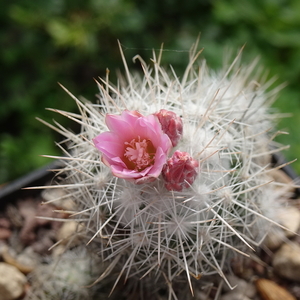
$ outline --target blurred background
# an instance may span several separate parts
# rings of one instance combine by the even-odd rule
[[[18,0],[10,1],[0,0],[0,52],[1,78],[0,103],[0,184],[10,181],[48,163],[48,159],[38,156],[42,154],[57,155],[61,154],[54,142],[61,139],[53,131],[37,121],[35,116],[51,122],[53,118],[70,128],[73,124],[44,108],[48,107],[71,111],[76,111],[74,101],[58,86],[57,82],[61,83],[77,96],[83,96],[93,102],[97,89],[93,78],[105,77],[105,70],[109,67],[111,82],[116,83],[115,73],[119,69],[124,72],[117,42],[118,38],[122,44],[125,55],[131,68],[140,68],[130,60],[134,55],[140,54],[149,64],[153,49],[159,49],[163,42],[165,50],[163,57],[163,65],[172,64],[177,72],[181,74],[187,62],[189,49],[201,32],[200,47],[204,48],[203,56],[211,68],[217,69],[221,67],[224,54],[229,48],[235,53],[246,43],[242,59],[246,63],[260,56],[260,62],[269,72],[269,77],[278,76],[277,85],[287,81],[288,86],[281,91],[279,99],[273,106],[283,113],[292,112],[293,116],[282,120],[277,128],[289,131],[290,135],[281,136],[278,140],[292,147],[283,154],[289,159],[294,159],[300,155],[300,136],[298,131],[300,122],[300,0],[188,0],[80,0]],[[300,160],[292,165],[300,175]]]

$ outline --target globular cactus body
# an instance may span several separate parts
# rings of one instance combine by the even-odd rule
[[[85,225],[85,233],[89,241],[98,245],[97,251],[104,261],[110,261],[110,265],[102,277],[109,276],[113,270],[118,270],[117,280],[135,278],[150,285],[153,277],[153,290],[162,280],[169,289],[169,298],[176,298],[176,293],[172,284],[178,278],[184,279],[193,295],[193,279],[217,273],[226,280],[224,272],[228,264],[228,259],[232,254],[245,255],[261,242],[268,231],[272,222],[264,210],[282,196],[269,176],[271,153],[280,150],[268,132],[273,132],[275,115],[270,113],[270,104],[277,92],[267,92],[268,83],[258,83],[260,79],[255,73],[256,62],[246,67],[240,67],[238,58],[223,72],[208,71],[204,61],[196,67],[196,45],[191,51],[190,63],[181,79],[160,66],[160,57],[154,56],[152,69],[141,60],[144,76],[133,75],[129,72],[123,55],[126,71],[127,82],[121,81],[117,88],[105,80],[98,84],[100,92],[97,104],[80,101],[73,96],[80,110],[80,114],[57,111],[81,123],[81,133],[75,134],[58,125],[56,129],[66,137],[65,164],[65,181],[60,183],[76,203],[76,220]],[[160,115],[161,109],[174,115],[172,132],[180,132],[172,141],[172,147],[165,150],[166,160],[179,151],[189,155],[189,177],[183,177],[181,186],[173,189],[166,179],[173,183],[176,172],[157,173],[152,179],[136,182],[122,176],[124,171],[113,173],[110,167],[112,163],[106,153],[102,155],[91,141],[114,126],[105,122],[106,116],[123,116],[133,119],[141,116]],[[115,153],[129,169],[129,159],[143,158],[149,144],[148,140],[152,133],[142,138],[140,132],[137,138],[125,143],[125,157]],[[140,164],[138,172],[146,171],[146,166]],[[104,164],[100,156],[105,157]],[[148,143],[143,150],[139,150]]]

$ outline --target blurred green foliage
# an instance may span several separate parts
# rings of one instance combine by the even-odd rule
[[[60,82],[76,96],[82,95],[88,99],[93,100],[97,91],[93,78],[104,77],[106,68],[110,68],[111,80],[116,83],[116,69],[123,68],[116,39],[120,40],[131,68],[138,68],[130,59],[139,53],[148,63],[152,53],[151,48],[159,49],[163,42],[170,51],[164,51],[164,65],[171,64],[179,74],[183,70],[188,58],[187,51],[201,32],[200,46],[204,48],[203,56],[212,68],[219,68],[222,64],[225,49],[237,50],[246,43],[243,58],[246,63],[261,55],[261,62],[270,72],[270,77],[277,74],[279,78],[278,84],[287,81],[289,85],[281,92],[279,100],[274,104],[282,112],[293,112],[293,117],[282,120],[278,128],[289,130],[290,136],[280,136],[279,141],[292,145],[291,150],[284,153],[289,160],[297,157],[300,152],[300,136],[298,132],[300,113],[300,90],[299,86],[300,72],[300,2],[296,0],[193,0],[189,1],[169,0],[88,0],[84,1],[74,0],[22,0],[8,1],[0,0],[1,7],[0,16],[1,65],[0,138],[0,183],[8,181],[49,162],[39,154],[57,155],[61,153],[53,142],[61,139],[53,131],[35,120],[36,116],[50,122],[53,117],[67,127],[74,125],[63,118],[44,109],[50,107],[65,110],[75,110],[75,104],[56,83]],[[295,163],[294,168],[300,173],[300,163]]]

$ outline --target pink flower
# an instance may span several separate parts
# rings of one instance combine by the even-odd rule
[[[172,143],[173,147],[175,147],[178,143],[182,135],[183,130],[183,126],[182,119],[174,113],[174,112],[163,109],[160,110],[160,111],[154,114],[158,118],[160,123],[161,123],[162,129],[169,137]]]
[[[198,161],[194,160],[187,152],[182,152],[177,150],[169,160],[168,158],[167,164],[163,168],[162,175],[166,182],[165,187],[169,190],[180,191],[184,188],[188,188],[194,181],[198,173],[197,170],[199,165]]]
[[[103,163],[111,168],[113,174],[117,177],[122,178],[139,183],[150,182],[159,176],[167,159],[167,156],[172,146],[170,139],[162,130],[157,118],[153,115],[145,116],[136,111],[132,111],[124,110],[121,115],[115,115],[107,114],[105,121],[110,131],[102,133],[93,139],[93,141],[97,149],[102,152],[102,159]]]

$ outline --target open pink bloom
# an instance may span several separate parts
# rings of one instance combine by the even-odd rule
[[[115,115],[107,114],[105,121],[110,131],[102,133],[93,139],[93,141],[97,149],[102,152],[102,159],[103,163],[111,168],[113,174],[117,177],[122,178],[139,183],[150,182],[159,176],[165,163],[172,144],[169,138],[162,130],[157,118],[153,115],[145,116],[136,111],[132,111],[124,110],[121,115]]]
[[[174,113],[174,112],[163,109],[160,110],[160,111],[154,114],[159,120],[161,124],[163,132],[165,132],[169,137],[172,143],[173,147],[175,147],[178,143],[182,135],[183,130],[183,126],[182,119]]]
[[[174,152],[171,158],[167,160],[167,164],[163,168],[162,175],[166,182],[165,186],[168,190],[181,191],[185,188],[188,188],[194,181],[198,173],[197,170],[199,165],[198,161],[194,160],[187,152],[182,152],[178,150]]]

